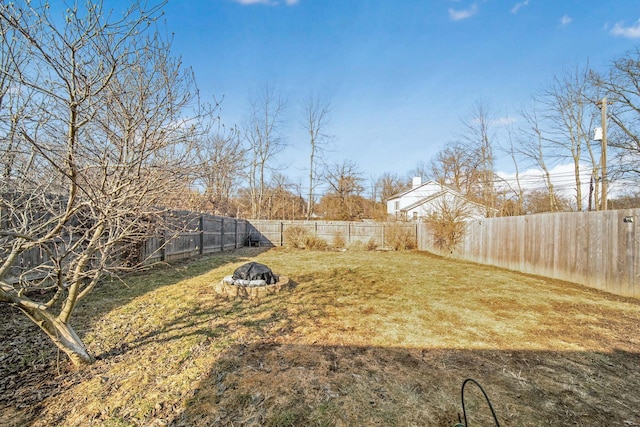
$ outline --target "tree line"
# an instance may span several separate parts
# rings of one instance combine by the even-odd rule
[[[331,102],[310,94],[297,108],[301,124],[306,132],[309,157],[307,183],[294,182],[285,174],[279,156],[286,148],[286,141],[281,133],[286,102],[273,86],[266,86],[249,100],[250,113],[243,124],[227,134],[220,133],[201,149],[217,153],[200,158],[201,172],[197,187],[192,187],[193,203],[189,208],[215,211],[220,214],[265,219],[307,219],[315,217],[344,220],[386,219],[385,199],[409,188],[413,176],[434,180],[455,190],[499,215],[518,215],[545,212],[597,210],[640,206],[640,192],[636,189],[640,171],[638,167],[640,93],[637,76],[640,71],[640,47],[611,60],[607,70],[598,72],[585,63],[552,76],[547,85],[512,115],[499,115],[499,109],[486,100],[477,100],[462,119],[456,135],[432,158],[421,161],[405,173],[387,171],[376,177],[365,177],[357,163],[349,159],[336,163],[327,163],[325,155],[332,140],[330,133]],[[496,169],[497,158],[505,159],[515,172],[507,177]],[[604,126],[607,145],[594,135],[594,131]],[[562,173],[553,170],[563,165]],[[614,190],[605,195],[606,187]]]
[[[577,66],[553,76],[549,83],[513,116],[501,116],[488,100],[480,100],[473,104],[466,118],[462,120],[458,136],[446,144],[432,159],[420,163],[405,176],[391,173],[382,177],[382,187],[387,194],[409,187],[408,176],[427,177],[455,189],[474,201],[495,209],[503,216],[550,212],[631,208],[640,207],[640,193],[638,189],[640,150],[640,84],[640,47],[612,60],[604,72],[595,71],[589,65]],[[509,177],[498,175],[495,164],[498,156],[508,159],[516,173]],[[554,174],[554,167],[566,165],[566,171]],[[604,195],[606,185],[616,190]],[[606,146],[601,138],[603,126],[605,130]]]

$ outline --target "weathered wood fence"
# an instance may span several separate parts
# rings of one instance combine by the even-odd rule
[[[150,263],[161,261],[170,261],[210,253],[234,249],[244,246],[248,235],[248,224],[246,220],[202,214],[185,213],[176,218],[176,225],[163,230],[160,234],[147,240],[142,249],[141,258]]]
[[[336,236],[340,236],[348,245],[358,242],[367,243],[371,242],[379,247],[389,246],[389,231],[391,227],[401,227],[407,230],[411,237],[418,240],[419,225],[415,223],[400,223],[331,221],[290,221],[268,220],[250,220],[249,226],[249,234],[258,237],[261,246],[284,246],[286,231],[292,227],[300,227],[316,235],[329,243],[333,242]]]
[[[159,231],[156,236],[147,239],[141,244],[137,258],[147,264],[164,261],[171,261],[214,252],[229,250],[245,246],[248,233],[248,221],[240,219],[188,212],[169,212],[170,218],[165,229]],[[25,278],[39,278],[43,275],[36,270],[39,266],[45,265],[50,261],[45,250],[41,248],[34,248],[19,255],[11,270],[9,282],[15,282],[25,272],[30,272]],[[61,238],[59,244],[63,246],[64,242]]]
[[[464,240],[454,255],[460,258],[484,264],[488,264],[526,273],[569,281],[623,296],[640,298],[640,227],[635,226],[640,219],[640,209],[590,212],[555,213],[510,217],[490,218],[471,222],[467,228]]]
[[[492,265],[526,273],[573,282],[619,295],[640,298],[640,227],[635,226],[640,219],[640,209],[588,212],[555,213],[510,217],[489,218],[470,222],[467,227],[464,239],[453,254],[446,255],[483,264]],[[357,241],[367,242],[372,238],[378,246],[386,246],[385,230],[394,223],[366,223],[319,221],[263,221],[251,220],[248,226],[248,232],[260,237],[261,245],[281,246],[285,244],[284,237],[287,227],[302,226],[330,243],[336,234],[341,234],[348,244]],[[433,246],[433,236],[426,223],[406,223],[405,227],[413,231],[419,250],[441,253]]]
[[[452,255],[458,258],[536,275],[569,281],[619,295],[640,298],[640,227],[635,226],[640,219],[640,209],[626,210],[542,214],[513,217],[490,218],[469,222],[463,241]],[[389,246],[388,231],[402,223],[351,222],[337,221],[283,221],[247,220],[189,213],[184,217],[178,216],[177,224],[182,225],[171,228],[146,241],[141,249],[141,257],[149,262],[168,261],[246,246],[249,236],[257,237],[260,246],[281,246],[285,244],[285,232],[289,227],[298,226],[304,228],[330,243],[339,235],[349,245],[357,241],[365,243],[372,241],[378,247]],[[432,235],[426,223],[405,223],[400,226],[406,228],[416,240],[419,250],[438,251],[433,245]],[[23,254],[16,266],[20,270],[28,270],[47,260],[42,250]]]

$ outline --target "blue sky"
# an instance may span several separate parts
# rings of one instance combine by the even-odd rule
[[[168,0],[164,18],[168,31],[174,33],[173,53],[194,69],[203,98],[224,97],[221,116],[226,125],[241,124],[250,94],[267,84],[274,85],[288,101],[283,132],[288,146],[281,156],[287,175],[304,186],[309,147],[300,119],[302,98],[311,93],[320,94],[332,104],[331,120],[326,131],[334,136],[333,150],[325,156],[331,164],[347,159],[355,162],[368,180],[389,171],[403,176],[421,161],[426,162],[461,131],[461,119],[468,119],[473,104],[483,100],[501,117],[514,119],[519,108],[555,76],[577,65],[603,69],[613,60],[640,43],[640,0],[455,0]],[[497,167],[509,171],[509,162],[498,160]]]

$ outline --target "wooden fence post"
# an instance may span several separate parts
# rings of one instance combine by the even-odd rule
[[[282,222],[280,222],[280,246],[283,247],[284,245],[284,223]]]
[[[386,247],[386,235],[385,230],[386,232],[387,223],[382,223],[382,240],[381,245],[384,247]]]
[[[238,247],[238,218],[234,218],[234,248],[237,249]]]
[[[159,238],[160,248],[160,254],[161,260],[162,262],[166,261],[166,230],[163,226],[163,229]]]
[[[221,251],[224,251],[225,247],[224,240],[224,217],[221,217],[220,224],[220,233],[221,247]]]
[[[202,255],[204,254],[204,247],[205,239],[204,224],[205,220],[204,218],[204,214],[200,214],[199,225],[199,235],[200,241],[199,246],[200,246],[199,250],[199,254]]]

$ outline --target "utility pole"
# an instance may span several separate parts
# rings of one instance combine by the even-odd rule
[[[593,139],[597,141],[601,141],[601,155],[600,168],[596,167],[593,172],[595,173],[595,210],[607,210],[607,189],[608,185],[607,174],[607,114],[606,110],[607,106],[607,99],[605,96],[598,105],[601,110],[601,128],[594,128],[594,135]],[[597,184],[599,179],[601,182],[601,204],[598,203],[598,197]],[[598,177],[598,169],[600,169],[601,175],[602,176]]]
[[[605,96],[602,100],[601,111],[602,140],[601,166],[602,170],[602,210],[607,210],[607,126],[607,115],[606,111],[607,103],[607,99]]]

